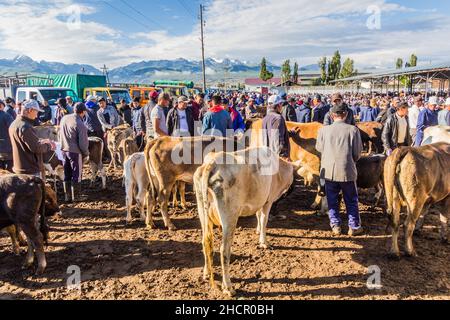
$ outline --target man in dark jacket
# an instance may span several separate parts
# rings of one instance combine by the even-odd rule
[[[121,117],[122,117],[123,121],[131,126],[133,125],[132,118],[132,111],[130,107],[126,102],[126,100],[122,99],[119,108],[118,112]],[[140,103],[140,98],[136,97],[137,98],[134,98],[133,104],[134,104],[136,100],[139,105]]]
[[[283,108],[282,113],[283,118],[287,121],[293,122],[297,122],[297,117],[295,109],[296,109],[296,99],[292,97],[291,97],[288,102]]]
[[[87,111],[84,122],[88,129],[88,135],[91,136],[99,137],[99,138],[103,139],[103,133],[102,126],[98,118],[97,111],[98,113],[99,108],[96,97],[92,96],[89,96],[86,103]]]
[[[262,128],[264,133],[263,138],[264,145],[268,147],[282,158],[289,159],[290,155],[289,132],[288,134],[286,123],[284,119],[281,115],[282,107],[283,100],[278,96],[274,95],[269,98],[268,105],[268,111],[266,116],[263,120]]]
[[[64,116],[61,121],[59,141],[61,142],[61,148],[64,158],[64,184],[65,198],[66,202],[70,201],[69,192],[69,185],[71,190],[72,201],[77,201],[77,197],[81,191],[80,186],[82,178],[83,159],[87,158],[89,155],[89,150],[88,131],[83,122],[83,119],[87,113],[87,109],[84,103],[77,103],[74,108],[74,114]]]
[[[5,107],[6,106],[4,102],[0,100],[0,169],[7,170],[12,172],[13,164],[13,159],[11,142],[10,140],[8,131],[11,124],[14,120],[9,114],[4,111]]]
[[[43,112],[40,112],[39,115],[39,119],[40,123],[45,123],[51,121],[52,117],[52,110],[50,106],[49,105],[48,101],[44,101],[42,107]]]
[[[188,108],[188,98],[184,96],[178,97],[178,103],[176,108],[172,108],[169,112],[167,118],[167,122],[168,134],[171,136],[194,136],[194,121],[193,110],[190,108]]]
[[[6,103],[6,105],[4,111],[10,115],[14,120],[16,119],[17,115],[15,111],[15,103],[14,99],[8,97],[5,101]]]
[[[412,144],[409,127],[408,114],[408,110],[409,106],[405,101],[397,106],[397,112],[392,116],[388,118],[384,126],[382,134],[382,140],[385,152],[389,157],[394,150],[402,146],[409,146]]]
[[[384,125],[388,119],[389,118],[396,113],[397,109],[396,111],[397,106],[401,103],[401,101],[399,97],[394,97],[390,105],[386,109],[382,110],[381,111],[378,115],[376,121],[383,124]]]
[[[42,175],[43,169],[42,154],[56,149],[56,145],[51,140],[40,140],[37,135],[33,126],[34,121],[37,117],[40,110],[39,105],[36,100],[28,100],[23,103],[22,108],[21,115],[16,118],[9,128],[9,134],[11,141],[13,152],[13,156],[14,166],[13,171],[17,174],[23,174],[34,175],[38,177],[44,178]]]
[[[332,96],[332,101],[333,107],[339,106],[343,106],[346,111],[346,116],[345,123],[349,124],[350,125],[356,125],[354,114],[353,112],[344,102],[341,94],[337,93]],[[333,124],[334,121],[332,115],[331,111],[329,111],[326,115],[323,123],[325,126]]]
[[[135,98],[132,104],[131,116],[132,116],[132,126],[135,137],[135,142],[139,149],[139,153],[143,151],[145,147],[145,136],[144,129],[142,125],[144,121],[142,120],[143,114],[143,110],[140,105],[140,100],[139,98]]]
[[[329,111],[331,107],[327,105],[322,102],[322,99],[320,95],[316,95],[313,101],[313,106],[312,113],[313,113],[312,117],[312,121],[314,122],[318,122],[323,123],[326,115]]]

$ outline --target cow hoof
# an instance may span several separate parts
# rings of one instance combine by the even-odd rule
[[[414,251],[410,252],[406,252],[405,255],[410,258],[416,258],[418,256],[416,252]]]
[[[223,294],[224,294],[231,298],[232,296],[233,298],[236,294],[235,290],[231,289],[223,289]]]
[[[168,230],[171,231],[175,231],[178,229],[175,227],[176,226],[172,224],[168,226]]]
[[[398,252],[391,252],[388,254],[388,258],[391,260],[400,260],[400,253]]]
[[[258,247],[258,249],[265,250],[271,249],[269,248],[271,247],[267,244],[259,244]]]
[[[147,224],[146,227],[148,230],[153,230],[157,229],[156,225],[153,223],[149,224]]]
[[[35,273],[36,276],[39,276],[44,274],[45,268],[46,267],[38,267],[38,268]]]
[[[131,220],[126,220],[126,225],[128,226],[132,224],[132,220],[130,219]]]

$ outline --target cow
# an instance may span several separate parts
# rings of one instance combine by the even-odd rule
[[[140,213],[142,219],[146,220],[145,209],[146,194],[149,184],[149,178],[146,170],[144,153],[134,153],[124,162],[124,178],[126,193],[126,200],[127,214],[126,221],[129,225],[132,221],[132,217],[131,213],[132,209],[133,201],[135,201]]]
[[[37,135],[39,139],[48,139],[55,142],[59,141],[59,126],[47,125],[42,125],[34,127],[36,134]]]
[[[91,187],[94,184],[99,172],[102,180],[102,189],[105,190],[107,181],[106,172],[102,161],[103,157],[104,143],[102,139],[97,137],[89,137],[89,164],[91,172]]]
[[[176,183],[179,182],[193,184],[193,177],[195,172],[203,163],[204,158],[210,151],[237,150],[238,143],[236,139],[230,139],[218,137],[205,136],[201,137],[161,137],[148,142],[144,151],[146,161],[145,161],[150,183],[149,191],[147,194],[147,216],[146,223],[147,227],[151,229],[155,227],[151,217],[157,201],[160,205],[165,226],[171,231],[176,230],[175,226],[171,221],[168,215],[168,203],[170,195],[173,190]],[[184,187],[181,185],[181,205],[186,208],[186,203],[184,193]]]
[[[47,265],[44,250],[44,246],[48,241],[48,233],[49,229],[46,220],[46,216],[52,214],[52,212],[45,212],[45,183],[39,178],[33,176],[23,175],[13,175],[9,174],[0,176],[0,229],[14,225],[22,230],[26,236],[28,245],[28,251],[24,267],[32,267],[34,260],[34,252],[35,250],[38,261],[36,274],[40,275],[44,272]]]
[[[220,251],[222,271],[222,291],[231,297],[235,294],[230,279],[229,270],[231,247],[236,227],[239,217],[257,215],[257,232],[259,236],[259,247],[263,249],[268,248],[266,237],[266,229],[269,213],[274,202],[290,189],[294,179],[294,167],[267,148],[259,147],[231,153],[220,152],[216,153],[211,153],[207,156],[203,165],[196,170],[194,177],[194,184],[197,200],[199,216],[202,227],[202,242],[205,261],[203,276],[205,280],[210,280],[211,287],[215,287],[213,268],[213,229],[214,225],[221,227],[223,239]]]
[[[320,167],[321,161],[320,154],[316,149],[316,143],[319,131],[323,126],[322,124],[317,122],[304,124],[291,122],[287,122],[286,124],[289,131],[296,133],[290,135],[290,157],[298,169],[297,174],[304,179],[305,185],[309,186],[314,185],[318,187],[318,192],[311,208],[315,210],[321,207],[320,212],[325,215],[327,208],[327,203],[322,190],[320,180]],[[251,147],[263,146],[262,131],[262,119],[253,123],[251,135]]]
[[[378,206],[383,195],[384,187],[383,175],[384,171],[384,167],[386,156],[382,155],[374,155],[372,156],[364,156],[359,159],[356,164],[357,170],[357,187],[361,189],[368,189],[375,188],[376,192],[374,204],[373,204],[372,208]]]
[[[450,143],[450,126],[434,126],[432,127],[426,128],[424,132],[424,138],[422,144],[422,146],[435,143],[442,142]]]
[[[382,123],[376,122],[361,122],[356,124],[360,132],[362,141],[366,150],[366,146],[369,155],[374,152],[378,154],[382,153],[384,151],[382,142],[381,138],[383,127]]]
[[[415,148],[409,147],[398,148],[386,161],[384,172],[384,179],[387,204],[387,211],[390,216],[392,232],[392,241],[390,253],[392,257],[400,257],[398,242],[398,237],[400,221],[400,212],[402,207],[407,207],[407,216],[404,223],[406,243],[405,247],[407,256],[417,256],[412,239],[417,220],[423,213],[427,212],[431,205],[435,205],[441,208],[440,214],[441,222],[441,240],[447,242],[447,222],[450,215],[450,145],[444,142]]]
[[[131,136],[124,139],[122,140],[119,145],[119,152],[118,156],[119,164],[124,165],[125,161],[132,155],[138,152],[139,152],[139,150],[133,137]]]
[[[111,162],[108,169],[114,168],[115,170],[118,166],[119,150],[120,143],[125,139],[133,136],[133,129],[127,124],[125,124],[108,131],[107,138],[107,147],[110,153],[111,157]]]
[[[46,184],[45,187],[45,211],[47,216],[51,216],[55,214],[61,214],[57,199],[57,194],[50,186]],[[6,230],[10,237],[12,241],[13,246],[13,250],[17,255],[19,252],[19,244],[23,244],[25,242],[19,229],[13,225],[6,228]],[[0,170],[0,176],[10,175],[10,172],[4,170]]]

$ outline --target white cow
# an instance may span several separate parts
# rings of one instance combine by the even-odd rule
[[[124,180],[126,191],[126,197],[127,215],[126,220],[128,224],[132,222],[132,217],[131,213],[132,209],[133,201],[135,201],[140,213],[141,219],[146,220],[145,207],[146,195],[149,185],[149,178],[146,170],[144,153],[135,153],[126,160],[124,164]]]
[[[423,143],[422,141],[422,146],[436,143],[443,142],[450,143],[450,126],[435,126],[425,129],[424,134]]]
[[[266,147],[258,147],[232,153],[212,153],[207,156],[203,165],[195,172],[194,183],[203,236],[202,241],[205,260],[204,275],[205,280],[209,279],[213,288],[215,287],[213,272],[213,225],[221,226],[223,236],[221,250],[221,260],[223,277],[222,288],[225,294],[234,295],[229,273],[229,268],[231,249],[234,234],[239,217],[251,216],[256,214],[258,220],[257,231],[259,235],[259,248],[267,248],[266,231],[268,216],[273,204],[288,191],[294,180],[294,169],[291,164],[281,159]]]

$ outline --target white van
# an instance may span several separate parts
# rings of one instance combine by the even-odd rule
[[[41,103],[47,100],[52,110],[52,118],[56,118],[56,113],[57,107],[56,103],[59,98],[65,98],[68,96],[72,97],[74,102],[78,102],[79,100],[76,94],[72,89],[68,88],[42,87],[18,87],[16,91],[16,102],[21,102],[32,99],[40,102]]]

